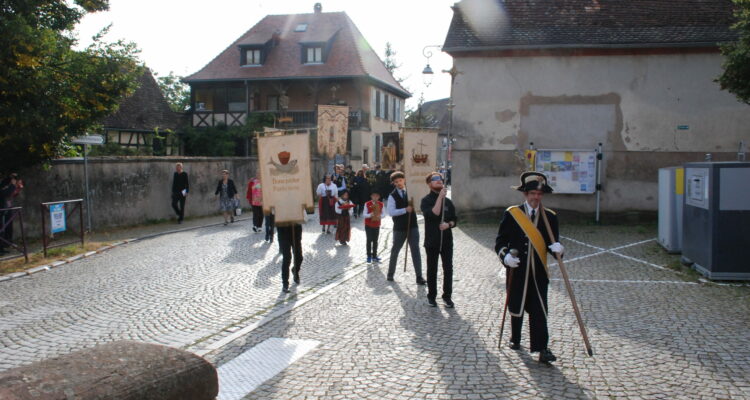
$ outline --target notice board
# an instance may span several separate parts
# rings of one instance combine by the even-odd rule
[[[535,151],[535,170],[544,173],[548,178],[549,183],[555,193],[572,194],[593,194],[596,190],[596,158],[597,154],[595,150],[540,150]]]

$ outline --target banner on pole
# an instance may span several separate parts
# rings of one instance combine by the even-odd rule
[[[329,159],[333,158],[336,154],[346,154],[349,111],[349,106],[318,105],[318,131],[317,135],[318,151],[319,155],[326,155]]]
[[[291,223],[305,223],[305,210],[314,208],[312,192],[309,133],[279,136],[263,137],[258,137],[258,146],[260,177],[263,187],[263,208],[264,214],[270,214],[273,208],[276,224]]]
[[[404,129],[403,138],[403,145],[404,153],[403,157],[404,171],[409,199],[413,200],[414,208],[418,210],[422,198],[428,194],[430,190],[425,181],[426,176],[430,173],[437,170],[437,150],[438,146],[437,135],[437,130],[415,129]]]
[[[65,204],[54,204],[49,206],[50,214],[50,225],[52,234],[66,231],[66,225]]]

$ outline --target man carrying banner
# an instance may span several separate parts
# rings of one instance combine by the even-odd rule
[[[548,309],[547,296],[549,277],[547,266],[547,256],[548,248],[553,252],[562,254],[565,248],[559,243],[558,222],[555,212],[540,206],[543,194],[553,192],[544,174],[536,172],[524,172],[521,176],[521,184],[513,188],[524,193],[525,201],[522,205],[509,207],[503,214],[496,240],[495,249],[506,268],[508,301],[506,302],[511,318],[511,334],[510,347],[515,350],[520,349],[521,331],[524,311],[529,313],[530,352],[540,352],[539,361],[546,364],[557,360],[548,347],[547,311]],[[544,216],[540,217],[541,212],[545,213],[551,227],[552,238],[545,227]]]
[[[415,211],[408,201],[408,197],[405,184],[405,177],[403,172],[397,170],[391,174],[391,181],[396,187],[387,199],[387,213],[393,218],[393,240],[387,277],[387,281],[393,281],[399,253],[405,242],[408,242],[408,246],[412,253],[412,262],[414,266],[417,285],[427,285],[422,275],[421,258],[419,247],[419,233]]]

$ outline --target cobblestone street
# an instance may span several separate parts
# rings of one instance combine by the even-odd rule
[[[267,245],[260,234],[252,234],[248,222],[172,234],[135,242],[42,274],[0,283],[0,370],[99,343],[127,339],[166,344],[205,354],[218,368],[271,337],[318,341],[318,346],[250,393],[245,398],[370,398],[461,399],[532,398],[750,398],[750,288],[700,283],[663,267],[672,259],[657,247],[654,229],[612,226],[561,226],[566,263],[596,355],[587,357],[559,271],[554,265],[550,287],[550,347],[560,360],[551,366],[540,365],[528,351],[528,335],[524,328],[522,351],[496,348],[504,294],[504,276],[498,276],[499,264],[491,249],[497,226],[464,226],[456,231],[454,309],[427,307],[425,287],[415,285],[412,267],[403,272],[403,256],[393,283],[385,280],[386,263],[369,266],[364,263],[364,235],[361,221],[355,222],[350,247],[334,246],[333,235],[321,235],[315,217],[305,227],[302,284],[282,305],[277,244]],[[389,230],[382,230],[380,249],[389,247]],[[380,251],[385,262],[388,251]]]

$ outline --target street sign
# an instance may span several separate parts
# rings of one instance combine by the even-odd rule
[[[73,139],[72,143],[76,144],[93,145],[100,145],[104,144],[104,137],[101,135],[87,135],[83,136],[80,136]]]

